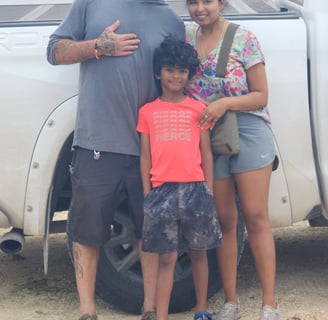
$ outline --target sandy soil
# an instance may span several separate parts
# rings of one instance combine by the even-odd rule
[[[76,320],[78,316],[78,299],[75,287],[73,271],[66,249],[66,238],[65,234],[51,235],[49,256],[50,256],[48,277],[43,274],[42,237],[27,237],[25,248],[21,255],[13,258],[0,253],[0,320],[29,320],[36,319],[59,320]],[[277,260],[277,296],[284,320],[328,320],[328,227],[310,228],[307,223],[303,222],[287,228],[275,229],[274,234],[276,240]],[[249,248],[247,241],[239,269],[238,277],[239,297],[243,312],[242,320],[257,320],[260,303],[260,290]],[[97,299],[99,320],[138,320],[139,316],[131,315],[121,312]],[[223,302],[222,292],[218,292],[209,302],[209,310],[217,310]],[[183,320],[192,318],[193,313],[189,312],[170,315],[170,319]],[[0,235],[7,230],[0,229]]]

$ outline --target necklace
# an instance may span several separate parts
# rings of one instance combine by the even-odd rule
[[[197,46],[200,50],[200,58],[201,60],[205,59],[212,50],[216,47],[218,43],[222,38],[225,30],[226,25],[225,20],[222,20],[222,24],[221,28],[218,24],[218,29],[220,30],[218,34],[213,36],[213,33],[208,35],[206,39],[204,41],[204,33],[201,32],[201,27],[198,28],[196,34],[197,42]],[[207,42],[206,46],[205,42]]]

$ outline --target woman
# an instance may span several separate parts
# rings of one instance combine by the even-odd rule
[[[270,118],[266,106],[268,99],[268,92],[264,60],[258,41],[252,32],[241,26],[236,31],[229,57],[225,79],[216,77],[216,65],[222,41],[229,22],[224,19],[221,13],[225,4],[225,0],[186,0],[190,16],[194,22],[186,26],[186,41],[191,44],[197,49],[201,63],[197,73],[188,85],[188,91],[191,95],[200,100],[211,101],[216,93],[222,90],[226,97],[208,103],[208,107],[201,115],[198,121],[199,126],[203,126],[210,122],[214,123],[228,110],[237,111],[240,140],[240,151],[238,155],[228,156],[216,156],[214,166],[214,194],[217,210],[223,233],[223,243],[217,250],[218,263],[225,295],[225,303],[223,307],[213,318],[223,320],[233,320],[241,318],[241,311],[238,301],[236,285],[237,267],[237,240],[236,236],[237,220],[237,210],[235,202],[235,185],[238,191],[244,222],[247,229],[249,241],[262,289],[262,306],[260,312],[260,320],[280,320],[280,313],[275,297],[275,246],[268,215],[268,202],[269,186],[273,162],[275,158],[275,150],[272,133],[270,127]]]

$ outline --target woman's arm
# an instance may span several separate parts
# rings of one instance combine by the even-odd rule
[[[149,134],[147,134],[141,133],[141,149],[140,164],[141,176],[143,187],[144,195],[146,195],[150,192],[151,188],[150,172],[152,164],[151,157],[150,143],[150,139]]]
[[[265,67],[264,63],[258,63],[253,66],[246,71],[247,76],[247,80],[249,88],[249,93],[240,96],[226,97],[216,100],[208,104],[208,107],[203,111],[198,120],[198,124],[203,127],[209,122],[213,121],[213,125],[218,119],[220,119],[227,110],[239,111],[243,111],[254,110],[267,105],[268,99],[268,88]]]
[[[268,101],[268,88],[265,67],[264,63],[258,63],[251,67],[246,71],[247,77],[247,81],[249,89],[249,93],[241,96],[229,97],[232,99],[227,99],[226,103],[227,107],[227,110],[240,111],[254,110],[267,105]]]

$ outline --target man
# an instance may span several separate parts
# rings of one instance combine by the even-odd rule
[[[94,296],[96,273],[99,256],[99,249],[108,239],[108,225],[112,222],[118,203],[119,194],[123,192],[127,194],[130,212],[135,223],[137,236],[141,239],[143,216],[142,204],[143,198],[139,161],[139,137],[136,131],[137,116],[140,106],[156,98],[157,94],[152,67],[153,51],[167,35],[172,34],[184,40],[184,24],[162,0],[143,1],[139,0],[75,0],[68,15],[50,38],[47,53],[48,61],[52,64],[65,64],[80,63],[80,75],[78,109],[73,143],[74,153],[71,169],[72,193],[71,211],[74,215],[73,247],[76,279],[80,302],[80,320],[97,320]],[[153,254],[143,252],[139,249],[143,275],[145,293],[142,320],[154,318],[156,281],[158,261]]]

